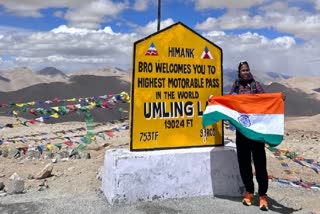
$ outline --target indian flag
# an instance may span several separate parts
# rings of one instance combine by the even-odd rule
[[[282,97],[282,93],[263,93],[261,94],[245,94],[233,95],[215,96],[211,97],[203,114],[202,123],[203,127],[213,124],[221,120],[227,120],[236,127],[238,131],[239,131],[248,138],[257,141],[269,144],[271,146],[276,146],[280,144],[283,139],[284,129],[284,103]]]

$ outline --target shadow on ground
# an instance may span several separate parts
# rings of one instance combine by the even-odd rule
[[[302,210],[300,209],[296,209],[289,207],[286,206],[278,202],[272,198],[268,196],[268,200],[269,210],[275,212],[283,214],[290,214]],[[242,203],[242,197],[233,197],[219,196],[215,196],[218,198],[226,200],[230,200],[236,202]],[[251,206],[259,206],[259,199],[258,195],[255,195],[254,198],[254,204]]]

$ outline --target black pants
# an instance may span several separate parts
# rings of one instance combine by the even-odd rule
[[[254,193],[254,186],[251,159],[252,156],[255,169],[257,182],[258,182],[258,192],[260,196],[266,194],[268,189],[268,178],[266,158],[265,145],[264,143],[256,142],[249,139],[237,131],[236,134],[236,138],[237,154],[240,172],[241,177],[244,184],[247,192]]]

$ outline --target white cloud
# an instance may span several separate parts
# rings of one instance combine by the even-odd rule
[[[59,10],[57,11],[55,11],[54,14],[55,17],[63,18],[64,14],[64,12]]]
[[[107,21],[106,18],[113,18],[119,13],[124,10],[128,8],[128,1],[118,1],[115,3],[110,0],[61,0],[57,1],[47,0],[1,0],[1,4],[4,6],[5,10],[19,16],[42,17],[41,9],[52,8],[57,8],[56,16],[62,15],[62,12],[57,9],[62,8],[67,8],[64,18],[68,21],[70,26],[77,27],[96,29],[100,27],[100,23]]]
[[[136,0],[133,8],[129,8],[129,0],[112,1],[108,0],[62,0],[58,1],[44,0],[0,0],[1,3],[7,11],[24,16],[41,16],[41,9],[50,8],[56,8],[55,16],[67,19],[69,25],[62,25],[47,32],[34,32],[23,29],[6,27],[0,27],[0,69],[15,66],[27,66],[37,70],[49,66],[57,67],[67,72],[72,70],[96,67],[117,66],[127,69],[131,68],[133,43],[157,31],[157,20],[150,21],[144,26],[140,26],[136,23],[126,23],[136,33],[117,33],[110,26],[100,27],[101,22],[107,23],[109,19],[117,17],[123,10],[130,9],[138,11],[143,11],[156,1]],[[316,12],[312,13],[289,5],[284,1],[254,0],[235,1],[227,0],[212,1],[204,0],[188,0],[195,3],[196,9],[227,8],[226,13],[219,17],[208,17],[203,21],[198,23],[194,28],[203,33],[204,36],[223,49],[224,68],[235,68],[240,59],[247,59],[255,71],[271,71],[284,73],[292,75],[318,74],[320,47],[320,14]],[[272,39],[255,32],[254,29],[270,29],[282,33],[286,36],[278,36]],[[175,23],[173,19],[169,18],[161,22],[161,29]],[[253,29],[245,33],[238,34],[231,31],[235,29]],[[320,0],[306,0],[313,3],[316,9],[320,10]],[[253,13],[248,8],[253,6],[259,9]],[[124,22],[129,20],[120,20]]]
[[[318,70],[315,66],[315,56],[320,56],[319,42],[309,42],[300,44],[296,42],[294,38],[286,36],[273,39],[269,39],[264,36],[254,33],[249,32],[238,35],[217,34],[215,33],[209,32],[204,34],[204,36],[223,49],[224,68],[231,68],[236,69],[238,62],[244,59],[248,60],[252,68],[256,72],[262,71],[265,72],[277,72],[292,75],[318,75]],[[319,60],[318,64],[320,64]],[[312,62],[314,63],[307,63]]]
[[[12,61],[3,59],[4,58],[0,57],[0,71],[3,70],[8,70],[8,68],[16,67],[15,66],[15,65]]]
[[[149,4],[150,0],[136,0],[133,6],[133,9],[137,11],[143,11],[147,9],[148,7],[148,2]]]
[[[208,17],[204,22],[196,24],[196,29],[198,29],[204,31],[212,30],[217,29],[222,30],[235,29],[244,28],[242,27],[249,28],[261,28],[265,27],[264,23],[263,22],[263,17],[259,16],[255,16],[251,17],[246,14],[243,14],[239,13],[235,16],[231,15],[233,14],[228,14],[222,17],[218,18]]]
[[[87,2],[94,1],[92,0],[61,0],[57,1],[45,0],[22,0],[24,1],[18,0],[1,0],[1,3],[7,11],[15,14],[19,16],[26,16],[37,17],[41,16],[40,9],[51,8],[49,7],[60,8],[71,7],[83,4]]]
[[[320,0],[315,0],[315,8],[318,10],[320,10]]]
[[[267,4],[265,5],[260,7],[259,9],[262,11],[269,11],[286,12],[288,8],[288,2],[282,1],[276,1],[274,2],[269,3],[271,4]]]
[[[226,35],[226,33],[222,31],[209,31],[211,32],[207,32],[206,35],[210,37],[222,37]]]
[[[98,1],[93,1],[86,4],[81,5],[78,7],[74,7],[67,12],[64,17],[65,19],[69,21],[70,25],[70,26],[77,27],[93,29],[96,29],[100,27],[100,23],[104,21],[105,17],[114,17],[120,12],[128,7],[127,3],[114,3],[111,1],[96,0]]]
[[[296,42],[292,37],[284,36],[283,37],[279,37],[272,40],[271,39],[271,43],[272,47],[273,47],[285,50],[285,49],[289,49],[295,45],[296,45]]]
[[[307,39],[309,38],[318,37],[320,30],[320,14],[308,12],[296,7],[289,7],[286,3],[282,2],[278,2],[262,7],[261,9],[265,14],[263,18],[264,22],[264,25],[268,27],[272,27],[277,30],[281,32],[294,34],[298,37]]]
[[[248,29],[249,28],[256,29],[271,28],[280,32],[288,34],[294,34],[297,38],[308,39],[320,36],[319,35],[320,29],[320,14],[312,14],[295,7],[290,7],[285,3],[281,2],[277,2],[261,7],[260,10],[261,14],[256,15],[252,15],[247,11],[231,10],[219,18],[209,17],[201,23],[197,23],[195,27],[196,29],[204,31],[219,30],[231,30],[244,28]]]
[[[104,33],[112,35],[121,35],[118,33],[113,32],[112,28],[108,26],[107,26],[103,29],[96,30],[92,30],[84,28],[67,27],[66,25],[62,25],[57,28],[51,30],[51,32],[55,33],[56,34],[64,33],[69,34],[77,34],[82,35],[98,33]]]
[[[62,25],[47,32],[34,32],[28,31],[24,33],[20,30],[13,31],[9,29],[1,31],[3,36],[0,40],[0,45],[2,52],[0,56],[11,56],[11,66],[26,66],[37,70],[49,66],[59,67],[67,72],[73,69],[79,69],[96,67],[117,66],[126,69],[130,69],[132,61],[133,43],[152,33],[157,32],[157,21],[153,21],[142,27],[136,29],[136,33],[122,33],[114,32],[112,28],[108,26],[102,29],[94,30],[83,28],[70,27]],[[161,22],[162,29],[174,23],[173,19],[168,19]],[[0,67],[5,64],[2,60]]]
[[[149,22],[146,26],[138,27],[137,26],[136,32],[142,35],[149,35],[153,33],[157,32],[157,20],[156,20]],[[160,29],[162,29],[171,25],[175,23],[172,19],[167,19],[160,22]]]
[[[195,4],[195,5],[198,10],[204,9],[215,8],[228,8],[237,9],[246,8],[254,6],[259,5],[267,1],[268,0],[243,0],[239,1],[229,0],[214,0],[216,1],[210,0],[192,0]]]
[[[103,29],[93,30],[74,28],[69,28],[66,26],[60,26],[48,32],[31,32],[22,35],[17,33],[4,34],[0,42],[0,46],[2,50],[1,57],[8,56],[12,56],[15,66],[26,66],[34,68],[41,68],[49,66],[58,66],[66,71],[70,71],[70,69],[78,69],[86,67],[94,67],[117,66],[128,69],[132,60],[132,47],[134,42],[142,37],[134,33],[127,34],[115,33],[110,26]]]
[[[320,28],[320,15],[305,16],[301,15],[303,16],[286,16],[280,21],[275,25],[275,28],[281,32],[291,33],[301,38],[310,38],[317,37],[319,36]]]
[[[156,32],[156,21],[148,23],[146,26],[137,29],[137,33],[119,33],[115,32],[109,27],[97,30],[92,30],[60,26],[48,32],[31,32],[24,34],[18,32],[10,31],[10,33],[0,33],[4,36],[0,40],[1,54],[0,69],[16,66],[25,66],[30,67],[36,70],[49,66],[57,67],[66,72],[77,69],[92,68],[99,68],[109,66],[117,66],[126,69],[130,69],[132,60],[133,43],[150,34]],[[288,36],[284,36],[271,39],[259,34],[250,32],[239,34],[227,34],[222,31],[211,31],[202,35],[223,49],[224,68],[235,68],[238,62],[243,59],[247,59],[250,63],[252,68],[257,71],[271,71],[284,73],[292,75],[304,75],[308,72],[313,75],[317,75],[318,71],[314,64],[320,63],[315,61],[320,54],[319,41],[311,41],[304,43],[297,43],[294,38]],[[161,22],[162,28],[175,23],[170,19]],[[4,56],[10,56],[10,60],[4,60]]]

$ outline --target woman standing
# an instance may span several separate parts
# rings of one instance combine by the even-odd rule
[[[259,206],[261,210],[268,210],[267,196],[268,184],[268,178],[266,158],[265,145],[264,143],[259,142],[249,139],[243,135],[238,131],[236,131],[236,140],[237,154],[240,172],[241,177],[245,187],[246,191],[243,201],[242,201],[244,205],[250,206],[253,202],[254,187],[252,167],[251,163],[253,158],[253,162],[255,169],[256,175],[256,179],[258,183],[258,193],[260,198],[260,202]],[[260,93],[264,93],[264,90],[259,82],[255,81],[250,71],[250,68],[248,62],[244,61],[239,63],[238,68],[238,78],[233,85],[231,89],[230,94],[241,94]]]

